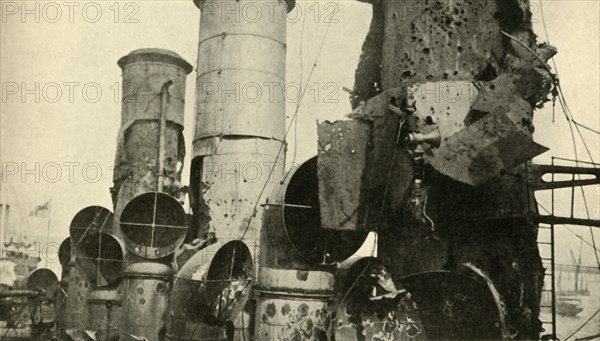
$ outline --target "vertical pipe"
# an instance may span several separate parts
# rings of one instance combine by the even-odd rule
[[[159,140],[159,156],[158,160],[159,164],[159,170],[157,178],[157,184],[158,192],[163,192],[163,180],[165,168],[165,157],[166,153],[165,146],[166,119],[168,107],[169,95],[169,88],[174,82],[170,80],[163,84],[161,91],[161,104],[160,117]]]
[[[556,295],[555,270],[555,241],[554,226],[555,226],[552,222],[550,226],[551,238],[551,267],[552,275],[551,280],[552,310],[552,338],[556,339]],[[552,187],[551,192],[551,215],[554,216],[554,202],[555,196],[554,187]],[[554,183],[554,178],[555,172],[551,172],[551,182]],[[554,156],[551,160],[551,165],[554,166]]]
[[[4,238],[5,230],[7,229],[9,218],[9,210],[10,206],[8,204],[0,203],[0,237],[0,245],[4,245]]]

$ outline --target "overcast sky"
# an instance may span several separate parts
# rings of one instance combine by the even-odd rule
[[[1,189],[2,201],[11,204],[13,210],[10,223],[13,228],[23,226],[33,235],[45,236],[46,220],[39,218],[30,218],[27,213],[36,206],[52,199],[52,240],[59,241],[67,237],[69,222],[76,212],[87,205],[99,205],[112,208],[108,187],[112,187],[112,172],[117,134],[120,124],[120,70],[116,63],[120,57],[137,48],[158,47],[176,51],[193,65],[196,61],[200,12],[191,1],[159,1],[39,2],[27,1],[24,9],[21,1],[2,1],[0,65],[2,87],[1,116],[1,159],[3,168],[17,166],[19,173],[2,178]],[[371,19],[370,5],[353,1],[302,1],[298,19],[288,24],[287,82],[299,82],[301,63],[306,82],[325,32],[329,28],[322,52],[310,83],[319,93],[318,101],[307,97],[299,109],[296,162],[300,162],[316,154],[316,120],[333,120],[341,118],[350,111],[347,93],[342,91],[343,86],[352,88],[361,46]],[[599,29],[599,1],[544,1],[543,7],[551,43],[559,49],[556,59],[568,104],[578,121],[594,129],[599,130]],[[573,158],[573,149],[568,127],[558,106],[554,124],[550,105],[535,113],[536,141],[552,149],[535,161],[548,163],[551,155]],[[187,81],[185,135],[188,154],[185,169],[189,167],[193,122],[195,75],[193,71]],[[568,248],[579,249],[579,239],[560,227],[557,233],[559,263],[570,263]],[[533,3],[534,26],[540,41],[546,41],[539,4]],[[583,130],[595,160],[599,159],[598,135]],[[598,218],[598,190],[587,192],[591,216]],[[592,249],[584,243],[584,264],[595,265]],[[587,242],[591,242],[589,228],[571,227],[577,233],[581,233]],[[296,139],[292,133],[287,161],[291,161]],[[288,117],[294,114],[295,102],[287,106]],[[578,142],[579,157],[586,160],[582,144]],[[584,207],[578,203],[576,213],[585,217]],[[23,166],[34,171],[23,179]],[[550,208],[547,198],[540,196],[541,203]],[[600,243],[600,231],[596,231],[596,241]],[[183,177],[186,184],[189,176],[186,170]],[[34,90],[25,96],[25,89]],[[25,8],[31,11],[23,17]],[[36,102],[36,82],[39,88]],[[334,19],[334,23],[328,24],[327,19]],[[300,40],[304,21],[304,35]]]

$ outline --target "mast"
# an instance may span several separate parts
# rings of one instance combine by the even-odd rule
[[[50,226],[51,222],[51,214],[52,204],[52,200],[51,198],[48,202],[48,217],[47,226],[46,241],[46,245],[50,244],[49,243]],[[45,258],[45,267],[48,267],[48,259],[47,255],[43,258]]]
[[[8,224],[9,205],[4,203],[0,203],[0,246],[3,250],[4,246],[3,244],[4,242],[4,235],[6,228]]]
[[[559,293],[562,289],[561,288],[561,283],[562,271],[559,271],[558,282],[557,286]]]

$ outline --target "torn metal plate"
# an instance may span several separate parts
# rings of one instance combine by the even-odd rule
[[[506,114],[488,114],[447,139],[433,154],[425,155],[425,160],[434,167],[437,171],[458,181],[475,186],[479,185],[500,175],[502,171],[512,168],[548,150],[547,148],[536,143],[518,126]]]
[[[357,216],[359,209],[362,183],[366,166],[367,148],[371,130],[369,124],[356,120],[330,122],[326,121],[318,125],[318,143],[319,147],[318,170],[319,195],[321,222],[322,227],[326,229],[343,230],[355,230],[358,226]]]

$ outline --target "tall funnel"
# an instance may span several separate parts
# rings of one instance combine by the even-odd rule
[[[122,70],[123,94],[122,102],[121,127],[119,132],[113,180],[114,184],[112,191],[116,222],[118,220],[125,205],[133,198],[141,194],[155,191],[167,193],[177,197],[180,190],[180,178],[185,152],[185,145],[182,134],[184,121],[184,105],[186,77],[192,71],[192,66],[175,53],[167,50],[159,49],[138,49],[119,59],[118,64]]]
[[[192,171],[190,183],[193,209],[201,235],[210,230],[215,233],[219,241],[244,238],[252,252],[259,239],[262,211],[261,205],[265,202],[268,193],[272,193],[274,186],[279,186],[283,178],[285,151],[285,105],[286,13],[294,6],[292,0],[286,2],[235,0],[196,0],[195,4],[201,9],[200,34],[199,38],[196,92],[196,121],[193,149]]]

